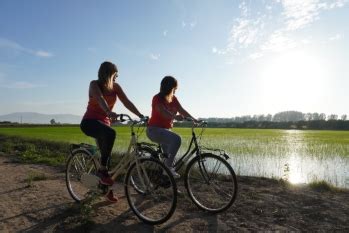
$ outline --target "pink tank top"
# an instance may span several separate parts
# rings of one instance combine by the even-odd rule
[[[93,119],[101,121],[106,124],[110,126],[111,122],[104,110],[100,107],[96,99],[89,95],[89,99],[87,109],[83,117],[83,119]],[[106,101],[108,105],[110,110],[112,110],[116,102],[117,98],[117,94],[115,88],[112,92],[107,94],[103,94],[103,96]]]

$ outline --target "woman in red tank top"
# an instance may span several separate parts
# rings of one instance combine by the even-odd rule
[[[89,99],[87,108],[80,125],[81,130],[88,136],[95,138],[100,149],[101,155],[101,166],[97,174],[100,178],[100,183],[107,185],[112,185],[113,181],[107,171],[107,165],[110,161],[110,157],[116,135],[116,133],[114,129],[110,127],[111,123],[111,119],[116,118],[117,114],[112,111],[118,97],[125,107],[142,119],[143,116],[137,109],[131,101],[129,100],[119,84],[115,82],[118,75],[118,71],[116,65],[107,61],[101,64],[98,73],[98,80],[94,80],[90,82],[89,91]],[[113,196],[112,190],[107,193],[106,197],[109,201],[116,202],[117,198]]]
[[[177,120],[181,121],[186,117],[192,118],[194,121],[198,121],[188,113],[181,105],[174,94],[176,90],[178,85],[177,81],[174,77],[170,76],[166,76],[161,80],[160,91],[158,94],[153,97],[152,104],[152,110],[151,117],[148,123],[147,131],[147,135],[149,139],[160,144],[164,152],[168,154],[168,158],[166,159],[165,163],[170,169],[172,173],[175,178],[179,178],[179,174],[176,173],[173,167],[173,162],[176,155],[180,147],[181,143],[181,139],[179,135],[171,131],[171,129],[173,126],[173,120]]]

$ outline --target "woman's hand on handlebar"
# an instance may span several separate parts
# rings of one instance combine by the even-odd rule
[[[184,118],[188,121],[194,122],[192,123],[196,126],[199,126],[203,124],[208,124],[206,122],[202,120],[198,120],[194,118],[188,117],[186,118]]]
[[[181,121],[185,120],[185,117],[181,115],[178,115],[174,116],[174,119],[177,121]]]
[[[117,121],[117,118],[120,116],[114,112],[110,112],[108,115],[108,116],[111,120],[113,122]]]
[[[147,116],[142,115],[138,117],[141,119],[139,120],[145,123],[147,123],[149,119],[149,117]]]

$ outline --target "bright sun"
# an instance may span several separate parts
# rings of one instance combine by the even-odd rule
[[[295,51],[283,54],[270,61],[270,62],[264,69],[262,73],[262,81],[261,88],[263,93],[264,101],[278,109],[306,109],[317,101],[319,97],[323,96],[326,87],[327,73],[325,64],[318,58],[302,51]]]

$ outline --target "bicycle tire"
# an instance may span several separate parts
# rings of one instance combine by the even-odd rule
[[[131,165],[127,172],[125,179],[125,193],[130,207],[137,217],[146,223],[152,225],[164,223],[166,221],[172,216],[176,208],[177,200],[177,187],[175,181],[168,168],[159,161],[152,158],[140,158],[138,161],[140,166],[138,170],[136,162]],[[134,187],[131,182],[131,177],[134,179],[144,180],[143,184],[144,188],[142,188],[143,192],[139,193]]]
[[[232,206],[236,198],[238,189],[236,176],[234,170],[226,160],[219,156],[209,153],[204,153],[191,160],[187,166],[184,176],[185,186],[189,196],[194,203],[201,209],[213,213],[223,212]]]
[[[67,188],[70,195],[75,201],[79,203],[86,198],[86,195],[90,190],[83,186],[81,182],[81,176],[84,171],[92,174],[96,174],[97,170],[97,165],[91,154],[82,149],[78,149],[72,153],[67,162],[65,175],[66,183]],[[78,160],[86,161],[77,165]],[[88,166],[91,170],[88,172],[86,166]],[[76,171],[73,173],[74,169]],[[81,169],[81,171],[77,170]]]
[[[156,152],[156,151],[149,147],[140,147],[138,150],[138,156],[143,157],[153,157],[153,156]],[[131,175],[131,183],[135,189],[138,193],[143,194],[144,192],[145,191],[141,189],[140,184],[136,184],[138,183],[133,178]]]

